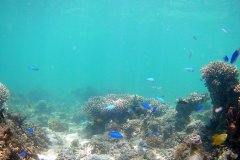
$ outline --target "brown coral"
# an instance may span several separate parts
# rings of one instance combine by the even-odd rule
[[[163,144],[163,140],[156,135],[151,135],[153,136],[149,136],[146,140],[147,145],[151,147],[153,147],[162,148]]]
[[[228,123],[228,134],[231,136],[233,136],[237,130],[238,129],[236,128],[240,126],[240,117],[239,108],[237,107],[230,107],[227,114],[226,115],[226,120]]]

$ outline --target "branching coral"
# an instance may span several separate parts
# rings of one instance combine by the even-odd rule
[[[131,95],[125,94],[119,95],[111,94],[104,97],[99,96],[90,98],[82,107],[82,110],[87,113],[91,116],[96,119],[98,119],[100,118],[104,120],[111,119],[122,119],[128,115],[129,113],[130,107],[134,107],[139,105],[139,103],[143,101],[143,97],[141,97],[137,95]],[[110,105],[114,105],[116,107],[115,108],[111,110],[107,110],[103,108]]]
[[[212,104],[213,104],[215,108],[214,109],[219,107],[220,106],[224,106],[227,104],[233,93],[232,91],[238,84],[238,80],[239,72],[236,66],[232,66],[227,63],[221,62],[222,61],[218,61],[216,62],[212,62],[206,66],[205,66],[200,70],[202,73],[201,77],[206,81],[205,85],[208,89],[210,93],[212,100]]]
[[[10,95],[10,93],[8,89],[7,90],[6,86],[1,83],[0,84],[0,109],[5,102],[6,102]]]
[[[186,98],[180,98],[176,100],[176,108],[177,112],[176,117],[177,120],[175,124],[175,128],[178,130],[185,128],[185,127],[190,121],[190,117],[189,117],[191,113],[196,107],[210,99],[210,97],[208,93],[205,92],[200,95],[199,95],[196,93],[192,93]],[[178,102],[183,101],[187,104],[181,104]]]

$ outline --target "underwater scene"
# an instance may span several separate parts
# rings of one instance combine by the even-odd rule
[[[103,0],[0,0],[0,56],[0,160],[240,160],[240,87],[239,72],[240,62],[238,58],[240,50],[240,0],[234,0]]]

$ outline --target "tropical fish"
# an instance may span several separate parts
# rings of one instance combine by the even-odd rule
[[[21,152],[20,156],[24,157],[26,154],[24,151],[22,152]]]
[[[152,132],[152,135],[156,135],[158,133],[156,132]]]
[[[152,113],[156,112],[157,108],[156,106],[152,111]]]
[[[231,58],[231,64],[235,63],[239,55],[240,48],[234,52]]]
[[[192,67],[188,67],[190,68],[184,68],[184,70],[186,70],[190,72],[194,72],[195,69]]]
[[[29,66],[28,68],[33,70],[34,71],[38,71],[40,69],[38,67],[34,66]]]
[[[201,77],[200,80],[201,82],[205,82],[204,81]]]
[[[191,50],[189,58],[191,59],[192,57],[192,53],[193,55],[192,51],[193,50]]]
[[[227,33],[227,30],[223,28],[222,27],[222,31],[226,33]]]
[[[87,125],[87,122],[82,122],[81,125]]]
[[[32,133],[33,131],[32,127],[31,129],[28,130],[28,133]]]
[[[227,63],[229,59],[228,56],[225,55],[223,58],[226,63]]]
[[[165,103],[165,100],[163,98],[157,97],[155,97],[163,103]]]
[[[215,145],[219,145],[224,142],[225,142],[226,138],[227,138],[227,134],[222,134],[218,135],[220,134],[214,134],[216,135],[212,136],[214,138],[214,142],[211,144]]]
[[[111,137],[116,138],[123,138],[123,137],[120,133],[116,132],[110,132],[107,134]]]
[[[153,82],[154,82],[154,78],[147,78],[148,81]]]
[[[196,40],[197,40],[197,37],[194,35],[192,35],[193,39]]]
[[[133,108],[131,108],[129,109],[133,112],[134,111]]]
[[[28,105],[28,108],[31,109],[31,107],[32,106]]]
[[[223,107],[218,107],[220,108],[216,108],[215,111],[217,113],[221,112],[223,109]]]
[[[199,106],[195,108],[195,111],[199,111],[205,107],[203,106]]]
[[[163,98],[166,96],[164,95],[160,96]]]
[[[185,101],[181,101],[181,100],[176,103],[180,105],[185,105],[189,103]]]
[[[141,103],[141,104],[144,108],[151,109],[151,107],[146,103]]]
[[[110,105],[102,109],[106,109],[109,110],[116,108],[115,107],[114,105]]]
[[[140,145],[138,146],[146,149],[154,149],[146,145]]]
[[[92,127],[94,124],[94,122],[92,122],[91,125]]]
[[[98,122],[102,122],[104,120],[101,119],[97,119]]]

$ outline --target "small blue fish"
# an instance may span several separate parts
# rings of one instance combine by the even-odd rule
[[[152,113],[156,112],[157,108],[158,107],[155,107],[152,112]]]
[[[131,108],[129,109],[133,112],[134,111],[133,108]]]
[[[192,67],[188,67],[190,68],[184,68],[184,70],[186,70],[190,72],[194,72],[195,69]]]
[[[197,37],[194,35],[192,35],[193,39],[196,40],[197,40]]]
[[[20,156],[24,157],[26,154],[24,151],[22,152],[21,152]]]
[[[81,125],[87,125],[87,122],[82,122]]]
[[[33,70],[34,71],[38,71],[40,69],[38,67],[34,66],[29,66],[28,68]]]
[[[235,63],[239,55],[240,48],[234,52],[231,58],[231,64]]]
[[[229,58],[225,55],[223,58],[226,63],[228,62]]]
[[[141,103],[141,104],[144,108],[151,109],[151,107],[146,103]]]
[[[223,28],[222,27],[222,31],[226,33],[227,33],[227,30]]]
[[[147,78],[148,81],[153,82],[154,82],[154,78]]]
[[[152,132],[152,135],[156,135],[158,133],[156,132]]]
[[[28,130],[28,133],[32,133],[33,131],[32,127],[31,129]]]
[[[102,108],[105,109],[110,110],[115,108],[115,106],[113,105],[109,105],[109,106]]]
[[[116,132],[110,132],[107,134],[111,137],[116,138],[123,138],[123,137],[120,133]]]
[[[203,106],[199,106],[195,108],[195,111],[199,111],[205,107]]]
[[[163,98],[157,97],[155,97],[163,103],[165,103],[165,100]]]
[[[204,81],[201,77],[200,80],[201,82],[205,82]]]

